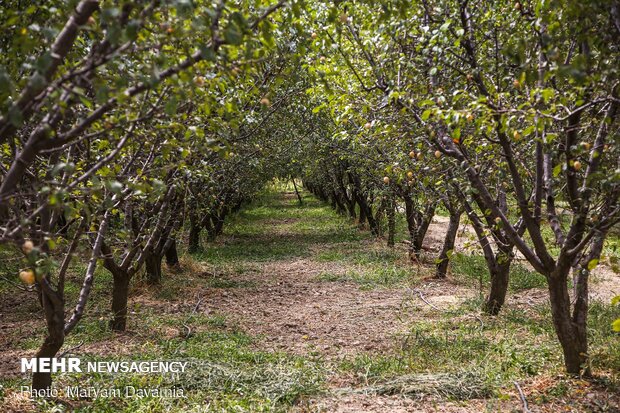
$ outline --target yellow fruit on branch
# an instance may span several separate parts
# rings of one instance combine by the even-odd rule
[[[311,34],[311,38],[313,39],[317,39],[318,35],[316,32],[314,32]]]
[[[265,106],[270,106],[270,100],[267,98],[265,97],[260,100],[260,104],[264,105]]]
[[[577,171],[579,171],[581,169],[582,165],[580,161],[577,160],[573,162],[573,168]]]
[[[25,254],[29,254],[34,249],[34,245],[32,241],[30,240],[26,240],[22,245],[22,250]]]
[[[516,131],[513,132],[513,136],[515,140],[519,140],[521,136],[519,131],[514,130]]]
[[[407,173],[407,177],[410,179],[412,179],[414,174],[413,173],[412,171],[408,171]]]
[[[371,122],[367,122],[364,126],[365,129],[370,129],[372,126]]]
[[[437,150],[434,152],[434,156],[438,159],[440,158],[442,154],[441,153],[439,150]]]
[[[416,153],[413,151],[412,150],[409,154],[409,156],[412,160],[413,159],[416,157]]]
[[[33,270],[29,269],[24,269],[26,270],[22,270],[19,274],[19,277],[21,281],[28,285],[33,285],[35,282],[35,274]]]
[[[389,184],[390,182],[390,178],[386,176],[383,178],[383,182],[386,184]]]

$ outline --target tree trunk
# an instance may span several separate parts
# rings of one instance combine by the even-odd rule
[[[571,317],[571,306],[567,283],[567,277],[570,266],[565,269],[564,266],[559,266],[558,270],[548,277],[548,284],[553,321],[555,330],[563,351],[565,366],[567,373],[577,375],[581,374],[584,367],[585,373],[589,373],[587,366],[588,352],[588,347],[585,324],[585,319],[579,323],[574,323]]]
[[[36,358],[51,358],[55,356],[62,346],[64,342],[64,302],[60,296],[54,291],[48,291],[46,286],[41,293],[41,300],[47,324],[48,334],[43,343],[36,354]],[[34,372],[32,379],[32,388],[35,390],[42,390],[51,389],[52,381],[51,373],[39,372]]]
[[[372,215],[372,211],[369,206],[366,212],[366,218],[369,225],[369,228],[373,236],[379,236],[380,234],[380,230],[379,226],[374,218],[373,213]]]
[[[344,204],[338,194],[335,190],[332,190],[331,197],[332,195],[332,206],[338,213],[343,215],[346,213],[346,209]]]
[[[109,324],[112,331],[125,331],[127,318],[128,297],[130,276],[126,271],[123,271],[119,268],[118,270],[112,273],[113,277],[112,306],[112,311],[113,317]]]
[[[483,309],[488,315],[497,315],[504,304],[509,283],[509,274],[512,258],[510,257],[501,257],[501,253],[496,255],[494,265],[489,265],[488,267],[490,272],[491,282],[490,292]]]
[[[166,263],[169,267],[173,267],[179,265],[178,250],[177,252],[176,243],[176,239],[169,239],[169,245],[165,250]]]
[[[198,218],[190,218],[190,227],[188,245],[188,252],[193,253],[197,252],[201,250],[200,237],[201,229],[202,229],[198,222]]]
[[[291,178],[294,188],[296,195],[298,199],[299,205],[303,205],[303,201],[301,196],[298,190],[295,180],[294,176],[293,178]]]
[[[228,212],[226,208],[224,208],[216,217],[216,222],[214,223],[215,235],[217,236],[222,234],[225,221],[225,217],[227,216]]]
[[[359,217],[358,224],[359,228],[364,228],[366,224],[366,209],[362,207],[362,206],[358,199],[356,197],[356,201],[359,206]]]
[[[393,198],[391,196],[388,201],[387,211],[388,229],[388,234],[387,245],[390,247],[394,247],[395,243],[395,214],[396,204]]]
[[[461,215],[461,211],[455,211],[450,214],[448,229],[445,235],[443,246],[438,258],[435,278],[445,278],[447,274],[450,258],[455,245],[455,240],[459,225]]]
[[[147,255],[145,259],[146,280],[149,285],[155,285],[160,284],[162,276],[161,269],[161,262],[163,257],[152,252],[145,252]]]

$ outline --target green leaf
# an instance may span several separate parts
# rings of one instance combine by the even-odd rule
[[[226,43],[233,45],[241,45],[243,38],[243,36],[238,26],[234,22],[230,22],[227,26],[224,31],[224,36]]]
[[[215,61],[216,59],[216,55],[212,48],[208,47],[205,45],[201,45],[200,47],[200,51],[202,58],[208,61]]]
[[[176,97],[173,97],[167,101],[165,107],[165,113],[171,116],[177,113],[177,104],[178,103]]]
[[[593,260],[589,261],[587,267],[589,271],[592,271],[598,264],[599,260],[597,259],[591,259]]]

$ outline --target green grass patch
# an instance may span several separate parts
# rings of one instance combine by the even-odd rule
[[[493,394],[500,395],[503,388],[512,388],[512,382],[541,374],[563,374],[562,353],[553,328],[548,304],[536,305],[527,311],[508,306],[496,317],[480,315],[478,309],[481,303],[476,298],[464,303],[453,311],[444,313],[434,319],[415,322],[408,332],[399,337],[399,350],[389,354],[363,354],[343,360],[339,368],[357,378],[359,384],[380,390],[397,385],[405,389],[421,375],[430,374],[448,374],[445,380],[467,374],[476,380],[476,387],[469,390],[492,389]],[[611,320],[618,316],[618,309],[604,303],[594,302],[589,310],[591,360],[594,371],[619,371],[620,351],[617,345],[617,336],[610,328]],[[616,374],[609,385],[612,390],[620,385],[620,377]],[[459,392],[454,392],[453,396],[458,399]]]
[[[370,289],[384,287],[393,287],[403,283],[411,279],[411,275],[410,270],[396,266],[387,265],[382,267],[373,266],[369,267],[360,267],[356,270],[348,270],[342,274],[338,274],[331,272],[325,272],[318,274],[315,280],[325,282],[352,282],[360,285],[361,289]]]

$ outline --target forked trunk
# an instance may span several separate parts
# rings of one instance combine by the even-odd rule
[[[588,350],[586,322],[585,314],[579,316],[575,321],[571,315],[571,303],[567,283],[567,277],[570,266],[567,268],[561,267],[548,278],[548,284],[553,322],[555,330],[563,351],[565,366],[567,373],[575,375],[584,374],[589,376],[588,359]],[[587,311],[587,304],[584,309]],[[559,270],[563,270],[560,274]]]

